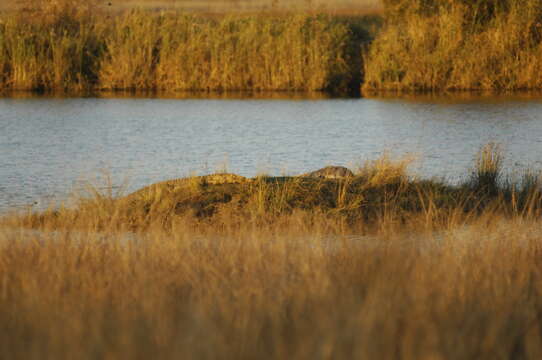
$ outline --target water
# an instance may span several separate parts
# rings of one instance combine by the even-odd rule
[[[412,172],[423,177],[444,177],[452,183],[466,176],[472,167],[475,153],[487,142],[496,142],[502,145],[506,158],[505,166],[512,172],[527,168],[542,169],[542,99],[509,98],[473,99],[457,101],[426,99],[318,99],[314,100],[292,99],[172,99],[130,98],[116,99],[94,98],[42,98],[0,98],[0,209],[63,197],[80,184],[93,179],[104,170],[109,173],[115,187],[128,180],[127,192],[157,181],[195,174],[203,174],[224,169],[246,176],[254,176],[259,173],[280,174],[296,174],[317,169],[329,164],[350,166],[378,157],[388,150],[394,158],[409,154],[419,159],[412,165]]]

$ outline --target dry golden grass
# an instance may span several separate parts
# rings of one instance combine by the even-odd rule
[[[348,29],[326,17],[315,17],[304,15],[296,15],[285,17],[253,16],[247,17],[229,16],[217,21],[206,20],[192,16],[172,15],[148,17],[145,13],[136,12],[116,19],[112,33],[106,39],[107,54],[102,63],[98,75],[100,87],[106,89],[214,90],[320,90],[345,87],[348,83],[349,68],[346,62],[347,39]]]
[[[463,186],[453,187],[433,181],[417,181],[406,173],[407,159],[396,163],[385,156],[360,168],[356,177],[337,180],[262,177],[233,184],[210,184],[198,177],[153,186],[125,197],[93,188],[73,206],[1,216],[0,220],[0,357],[10,359],[52,358],[57,359],[185,359],[306,359],[501,359],[539,359],[542,354],[542,269],[540,259],[542,249],[540,180],[532,174],[519,185],[494,180],[498,193],[488,190],[479,179],[502,179],[499,148],[491,144],[480,151],[471,179]],[[353,212],[372,215],[350,219]]]
[[[378,23],[375,17],[352,16],[346,17],[303,12],[206,15],[185,13],[177,10],[166,11],[136,10],[111,13],[97,2],[58,0],[29,0],[28,9],[0,15],[0,87],[5,90],[78,91],[118,90],[167,91],[307,91],[358,92],[361,80],[361,48],[371,37]]]
[[[342,219],[318,210],[299,210],[274,217],[273,222],[258,219],[265,211],[248,218],[223,210],[212,224],[191,215],[177,216],[168,228],[156,222],[144,232],[132,233],[104,220],[116,217],[116,206],[106,193],[75,218],[61,211],[28,230],[26,221],[20,217],[4,218],[0,227],[0,345],[2,357],[13,359],[43,358],[66,359],[128,358],[133,359],[223,358],[242,359],[309,359],[320,358],[347,359],[494,359],[498,358],[539,359],[541,355],[542,268],[539,260],[542,248],[539,218],[505,214],[492,208],[476,214],[456,208],[448,211],[443,221],[434,203],[400,223],[392,207],[378,217],[378,225],[364,235],[362,222],[351,228]],[[259,181],[256,185],[265,199],[269,183]],[[295,189],[295,182],[280,193],[283,198]],[[193,194],[200,191],[198,183],[188,184]],[[258,202],[251,205],[257,211]]]
[[[541,57],[542,35],[542,3],[538,0],[484,0],[468,2],[459,0],[436,1],[432,0],[387,0],[386,5],[386,26],[368,51],[365,67],[365,90],[451,90],[474,89],[492,90],[537,89],[542,87]]]

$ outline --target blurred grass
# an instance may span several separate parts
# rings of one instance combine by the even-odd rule
[[[519,182],[508,182],[502,175],[502,151],[492,143],[479,151],[471,176],[455,187],[432,180],[417,180],[406,172],[409,159],[394,161],[386,157],[362,164],[353,178],[331,180],[296,177],[245,179],[229,176],[239,183],[213,184],[211,178],[195,177],[153,185],[125,197],[90,187],[75,206],[7,215],[0,218],[0,344],[3,358],[16,359],[46,358],[63,359],[129,358],[250,359],[360,358],[381,359],[539,359],[542,353],[542,270],[539,257],[542,250],[540,176],[528,174]]]
[[[163,233],[156,229],[144,236],[132,238],[120,232],[93,232],[27,233],[0,228],[0,342],[3,356],[10,359],[48,358],[63,359],[129,358],[188,359],[270,359],[359,358],[422,359],[477,358],[539,359],[542,351],[540,318],[542,282],[540,262],[541,237],[540,222],[516,218],[508,219],[487,214],[465,227],[453,227],[439,234],[384,226],[372,237],[353,237],[341,234],[340,223],[315,221],[309,228],[305,215],[297,214],[276,227],[262,228],[242,226],[230,231],[208,229],[203,234],[193,228],[191,223],[179,223],[172,233]],[[331,228],[338,236],[327,235]]]

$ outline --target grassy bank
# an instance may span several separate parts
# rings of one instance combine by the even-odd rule
[[[361,78],[361,49],[371,36],[370,32],[377,20],[363,17],[333,17],[329,15],[289,14],[280,13],[210,16],[180,13],[175,11],[163,12],[135,10],[119,14],[107,12],[98,6],[83,2],[56,2],[41,0],[29,10],[3,14],[0,24],[0,87],[5,90],[81,91],[88,90],[129,90],[184,91],[188,90],[227,91],[245,90],[260,91],[314,91],[351,92],[359,89]]]
[[[458,90],[470,89],[498,90],[537,89],[542,88],[542,3],[538,0],[481,0],[473,1],[451,0],[442,1],[436,0],[386,0],[385,5],[386,25],[368,52],[365,69],[366,75],[365,90]]]
[[[489,211],[500,216],[524,216],[537,218],[542,210],[541,181],[537,174],[528,173],[513,181],[502,175],[502,155],[497,145],[489,144],[480,151],[472,172],[461,184],[452,185],[440,180],[418,179],[407,174],[408,161],[392,161],[387,156],[365,163],[355,171],[355,176],[336,179],[304,177],[274,177],[262,176],[250,179],[231,174],[220,174],[171,180],[151,185],[126,196],[119,196],[89,188],[87,196],[77,198],[76,205],[55,207],[42,211],[33,211],[15,216],[15,226],[39,229],[43,227],[58,229],[66,227],[88,230],[114,229],[139,232],[158,227],[162,230],[172,231],[178,222],[184,224],[188,221],[198,227],[234,229],[241,224],[256,226],[273,226],[284,221],[288,222],[292,216],[302,214],[309,228],[315,222],[339,224],[345,231],[367,233],[379,228],[382,223],[403,225],[411,223],[411,219],[426,219],[423,228],[436,229],[446,225],[453,219],[463,221]]]
[[[355,94],[362,87],[366,92],[382,90],[432,91],[439,90],[521,90],[542,88],[542,3],[538,0],[482,0],[474,1],[452,0],[386,0],[382,15],[348,15],[348,11],[316,13],[314,6],[299,12],[269,9],[259,12],[222,12],[212,15],[195,12],[143,10],[111,10],[98,2],[33,0],[31,6],[0,13],[0,87],[4,90],[78,91],[120,90],[157,91],[320,91]]]
[[[494,145],[481,150],[471,176],[462,185],[452,186],[434,181],[419,181],[408,176],[405,162],[393,162],[385,157],[362,165],[353,178],[334,180],[299,178],[233,178],[238,183],[218,184],[196,177],[184,181],[161,183],[121,198],[97,191],[92,197],[81,198],[74,208],[5,216],[0,220],[0,347],[4,358],[21,359],[49,357],[54,359],[147,358],[312,359],[316,358],[361,359],[539,359],[542,353],[542,301],[540,182],[536,176],[527,176],[515,186],[501,176],[502,157]]]

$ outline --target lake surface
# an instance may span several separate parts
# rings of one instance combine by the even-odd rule
[[[411,168],[412,173],[424,177],[444,177],[451,182],[458,181],[472,169],[476,152],[487,142],[501,143],[506,157],[505,166],[513,173],[525,168],[542,169],[542,98],[487,98],[447,99],[422,98],[406,99],[210,99],[109,98],[0,98],[0,210],[55,198],[62,198],[88,180],[100,186],[104,183],[99,175],[106,171],[116,187],[128,180],[127,192],[157,181],[226,169],[244,176],[254,176],[261,173],[294,175],[332,164],[350,166],[378,157],[388,150],[395,159],[408,154],[417,158]]]

